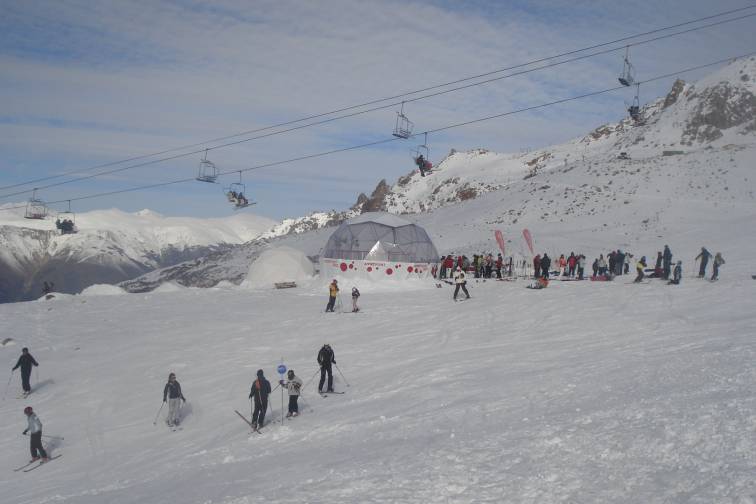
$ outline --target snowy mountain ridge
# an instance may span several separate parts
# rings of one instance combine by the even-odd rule
[[[75,216],[77,233],[62,235],[55,229],[54,216],[43,220],[23,219],[23,211],[0,211],[0,270],[3,274],[0,283],[0,302],[38,297],[42,281],[53,281],[62,292],[76,292],[93,283],[113,283],[142,274],[153,269],[171,265],[251,240],[275,224],[273,220],[249,214],[241,214],[226,218],[206,219],[166,217],[149,210],[132,213],[112,209],[82,213]],[[63,219],[68,214],[60,214]]]

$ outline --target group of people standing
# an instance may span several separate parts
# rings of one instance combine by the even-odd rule
[[[336,304],[340,291],[337,280],[334,278],[329,286],[329,298],[325,312],[334,312]],[[356,286],[354,286],[351,291],[352,305],[352,312],[359,312],[358,300],[361,294]]]
[[[276,389],[271,389],[271,383],[265,378],[263,369],[258,369],[257,376],[251,387],[249,397],[254,405],[251,423],[253,430],[257,430],[265,426],[265,417],[268,407],[268,401],[270,394],[280,386],[288,391],[288,410],[286,418],[299,416],[299,409],[298,400],[304,387],[303,382],[295,373],[293,369],[287,371],[287,380],[281,379]],[[320,394],[334,392],[332,366],[336,364],[335,353],[329,344],[325,344],[318,352],[317,359],[321,375],[318,390]],[[323,389],[327,379],[327,389]]]

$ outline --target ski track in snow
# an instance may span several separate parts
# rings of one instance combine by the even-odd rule
[[[686,278],[680,287],[624,285],[629,276],[612,283],[555,282],[543,292],[524,289],[527,281],[470,283],[472,301],[453,304],[451,288],[371,293],[362,297],[362,314],[322,314],[326,299],[321,290],[261,291],[186,290],[174,293],[93,297],[0,306],[0,329],[30,348],[39,362],[39,389],[27,400],[14,400],[18,374],[2,407],[0,434],[6,455],[0,463],[0,492],[6,503],[107,503],[408,502],[515,502],[520,503],[604,502],[754,502],[756,409],[753,396],[756,317],[753,313],[752,280],[726,279],[714,284]],[[256,370],[262,367],[275,386],[275,368],[281,357],[306,383],[317,370],[315,355],[325,341],[335,346],[337,362],[352,386],[347,387],[335,369],[336,388],[348,393],[322,400],[316,394],[318,375],[305,388],[299,416],[281,426],[281,394],[275,391],[263,435],[252,434],[233,410],[249,415],[248,392]],[[52,449],[67,456],[28,475],[9,476],[28,455],[28,438],[19,435],[26,424],[21,409],[31,403],[44,423],[44,434],[66,436]],[[152,426],[169,370],[176,372],[188,401],[181,431],[171,432],[161,420]],[[0,349],[9,364],[17,358],[18,345]]]

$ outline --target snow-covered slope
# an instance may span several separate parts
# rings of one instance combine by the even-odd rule
[[[25,344],[41,364],[29,400],[13,399],[21,388],[15,375],[8,399],[0,404],[1,490],[4,504],[60,502],[73,504],[180,503],[188,504],[441,502],[584,503],[748,502],[756,491],[753,474],[756,451],[752,442],[756,405],[753,395],[756,315],[752,307],[756,282],[735,273],[749,263],[732,259],[723,270],[723,280],[714,284],[685,277],[681,286],[556,281],[545,291],[526,290],[523,282],[471,283],[472,301],[453,304],[451,288],[363,293],[361,314],[324,314],[326,285],[308,290],[187,289],[158,293],[78,298],[0,305],[0,332],[17,340],[0,348],[3,362],[13,362]],[[300,405],[301,417],[281,423],[281,394],[274,392],[264,434],[252,434],[233,409],[250,416],[249,387],[259,367],[274,382],[281,357],[307,383]],[[28,438],[20,435],[26,425],[22,408],[32,404],[45,426],[46,444],[60,459],[27,474],[10,472],[28,460]],[[176,372],[187,400],[181,431],[172,432],[160,421],[153,427],[168,371]],[[316,352],[329,341],[349,387],[336,370],[336,390],[347,393],[322,399],[316,394]],[[752,244],[749,237],[735,234],[732,247]]]
[[[0,270],[4,279],[0,281],[0,302],[33,298],[38,295],[42,281],[53,281],[61,292],[76,292],[93,283],[112,283],[136,276],[150,270],[204,255],[214,250],[249,241],[271,228],[276,222],[262,217],[246,214],[220,219],[169,218],[147,210],[132,214],[116,210],[102,210],[76,215],[77,234],[61,235],[55,230],[55,216],[44,220],[25,220],[21,211],[0,211]]]

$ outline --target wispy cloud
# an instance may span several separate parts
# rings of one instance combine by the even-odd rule
[[[663,2],[639,1],[610,2],[545,0],[536,2],[436,1],[420,2],[335,0],[326,2],[254,1],[173,1],[83,2],[6,2],[0,24],[0,150],[0,185],[89,166],[255,128],[475,74],[747,4],[733,0],[712,4],[703,0]],[[257,212],[274,217],[297,215],[312,209],[315,201],[352,204],[358,190],[369,191],[381,177],[390,181],[412,169],[409,141],[244,174],[251,187],[259,183]],[[612,54],[409,104],[406,109],[420,131],[615,85],[621,56]],[[452,148],[484,147],[505,152],[562,141],[623,115],[625,95],[618,94],[432,135],[432,150],[440,156]],[[390,137],[394,111],[388,110],[212,152],[213,159],[227,171]],[[756,48],[753,19],[632,50],[641,78]],[[146,205],[166,214],[206,213],[214,216],[229,213],[217,187],[198,184],[81,203],[82,209],[113,205],[132,211]],[[138,169],[85,184],[70,184],[44,192],[52,200],[193,175],[199,156]],[[665,92],[670,82],[661,82],[642,90],[646,100]]]

